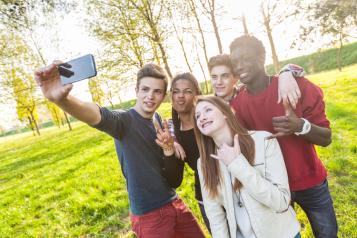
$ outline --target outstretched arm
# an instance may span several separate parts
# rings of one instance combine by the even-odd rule
[[[57,61],[52,64],[43,68],[39,69],[35,71],[35,78],[37,83],[40,87],[43,94],[47,99],[51,101],[57,105],[62,109],[71,115],[79,120],[84,122],[90,125],[95,125],[99,123],[101,119],[100,111],[97,105],[93,103],[89,102],[85,102],[78,99],[70,95],[69,94],[73,87],[73,84],[61,85],[60,77],[57,66],[62,62]]]

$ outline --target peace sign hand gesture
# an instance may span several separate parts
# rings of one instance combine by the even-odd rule
[[[154,119],[154,124],[157,134],[157,138],[155,141],[163,150],[165,156],[172,156],[175,152],[174,144],[174,140],[169,131],[169,127],[167,122],[165,119],[163,122],[163,130],[157,121],[155,120]]]

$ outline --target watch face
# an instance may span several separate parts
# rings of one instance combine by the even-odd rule
[[[302,118],[304,121],[303,127],[301,132],[299,134],[303,135],[308,133],[311,129],[311,125],[309,121],[303,118]]]
[[[303,135],[309,133],[309,132],[311,129],[311,125],[309,121],[303,118],[301,118],[304,122],[302,129],[300,132],[296,132],[293,134],[298,135]]]

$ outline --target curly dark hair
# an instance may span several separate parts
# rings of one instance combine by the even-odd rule
[[[261,41],[255,37],[251,35],[243,35],[233,40],[230,45],[230,52],[231,52],[237,48],[240,47],[248,47],[256,53],[257,57],[261,57],[263,60],[264,63],[265,61],[265,48]]]

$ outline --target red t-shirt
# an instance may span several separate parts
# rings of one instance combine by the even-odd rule
[[[304,139],[302,136],[291,135],[278,138],[279,143],[284,157],[289,179],[290,190],[293,191],[305,190],[319,184],[326,178],[327,174],[326,169],[317,155],[313,144]],[[249,130],[264,130],[273,133],[277,133],[273,130],[272,121],[272,117],[280,116],[284,116],[285,112],[282,103],[277,104],[278,96],[278,78],[272,77],[271,83],[267,89],[256,95],[250,94],[245,87],[241,88],[237,96],[231,101],[231,105],[234,110],[239,121]],[[298,78],[297,81],[302,95],[295,110],[296,115],[306,119],[312,123],[319,126],[329,128],[329,122],[325,114],[325,107],[323,99],[323,93],[321,89],[306,79],[304,78]]]

